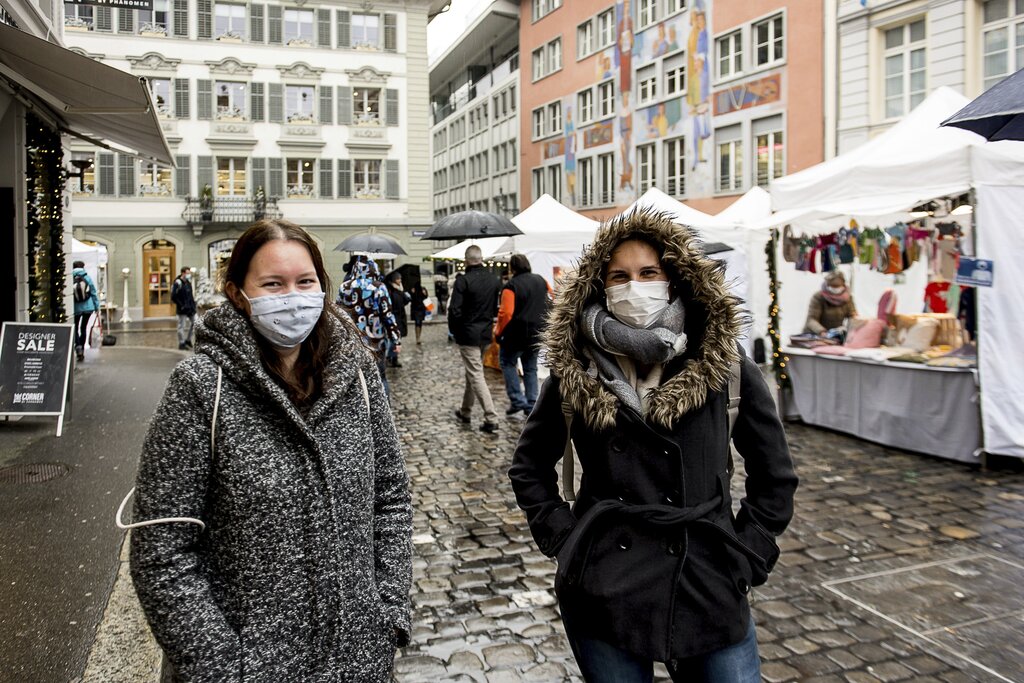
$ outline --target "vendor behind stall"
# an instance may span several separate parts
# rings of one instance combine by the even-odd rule
[[[846,319],[855,317],[857,312],[843,274],[839,271],[830,271],[825,277],[821,289],[812,296],[808,309],[804,332],[826,336],[829,330],[841,327]]]

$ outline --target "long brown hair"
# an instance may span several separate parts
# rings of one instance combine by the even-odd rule
[[[320,251],[312,237],[298,225],[282,219],[264,219],[251,225],[238,240],[233,250],[225,272],[225,292],[234,306],[245,313],[249,309],[241,292],[251,263],[257,251],[269,242],[275,240],[291,240],[305,245],[311,257],[321,288],[325,292],[323,312],[309,337],[302,342],[292,378],[286,376],[280,357],[273,345],[257,332],[254,336],[258,345],[262,363],[270,375],[285,391],[291,401],[298,407],[310,406],[322,392],[331,335],[329,315],[341,320],[333,307],[328,302],[331,285]]]

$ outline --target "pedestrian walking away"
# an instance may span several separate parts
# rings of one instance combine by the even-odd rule
[[[421,344],[421,339],[422,329],[426,316],[427,311],[426,302],[429,297],[428,290],[421,285],[413,288],[410,294],[410,313],[415,325],[415,337],[417,346]]]
[[[498,418],[484,374],[483,353],[492,340],[494,319],[497,311],[500,282],[499,278],[484,268],[481,249],[476,246],[468,246],[465,252],[466,272],[456,277],[448,310],[448,327],[458,347],[465,371],[465,386],[461,407],[455,410],[456,419],[469,424],[474,403],[479,402],[484,413],[484,420],[480,427],[481,431],[492,432],[498,431]]]
[[[786,439],[770,392],[757,366],[743,354],[737,343],[746,317],[725,285],[724,265],[705,256],[692,233],[661,213],[642,210],[616,218],[603,227],[556,298],[544,338],[550,372],[515,450],[509,477],[540,551],[557,559],[555,587],[569,643],[587,683],[652,681],[654,662],[665,662],[673,680],[715,683],[753,683],[761,680],[755,631],[748,602],[749,590],[765,582],[780,553],[775,540],[791,520],[797,483]],[[584,471],[580,491],[573,507],[560,495],[554,468],[567,450],[570,435]],[[730,495],[730,440],[745,462],[745,495],[734,517]],[[730,417],[730,395],[738,400],[738,413]],[[572,479],[561,482],[570,499]]]
[[[545,319],[549,307],[551,290],[543,276],[532,273],[528,258],[522,254],[513,254],[510,259],[509,268],[512,277],[502,290],[497,322],[495,328],[495,337],[500,346],[499,359],[510,404],[505,414],[515,418],[523,417],[531,412],[538,396],[537,358]],[[521,361],[523,377],[520,381],[519,366]]]
[[[192,340],[196,307],[191,283],[192,277],[191,268],[183,267],[172,285],[171,300],[176,305],[178,349],[191,349],[193,345]]]
[[[379,270],[374,260],[366,256],[354,256],[348,265],[349,269],[345,279],[339,289],[337,303],[353,320],[361,333],[364,344],[368,346],[377,360],[378,372],[386,393],[390,393],[386,375],[385,361],[389,347],[394,346],[399,352],[401,335],[394,314],[388,289],[380,279]]]
[[[401,339],[408,335],[408,326],[405,306],[410,300],[410,295],[404,291],[401,272],[393,271],[384,279],[391,302],[392,309]],[[391,344],[388,349],[388,360],[392,367],[402,367],[398,355],[398,346]]]
[[[100,306],[97,291],[92,279],[85,269],[85,263],[80,260],[73,261],[72,282],[74,309],[75,349],[78,362],[84,360],[84,350],[88,335],[89,323],[93,314],[99,315]]]
[[[153,633],[165,653],[170,680],[197,682],[356,681],[389,682],[396,648],[408,642],[410,630],[411,508],[408,478],[390,410],[371,354],[351,320],[324,298],[331,286],[317,244],[301,227],[283,220],[263,220],[240,236],[227,265],[225,291],[228,301],[204,315],[196,325],[196,353],[177,364],[144,442],[133,515],[130,561],[132,579]]]

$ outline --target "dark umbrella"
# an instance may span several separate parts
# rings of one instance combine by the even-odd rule
[[[522,231],[509,219],[497,214],[472,210],[468,210],[451,214],[441,218],[427,231],[421,239],[430,240],[464,239],[521,235]]]
[[[941,126],[951,126],[961,128],[981,135],[990,141],[1007,140],[1024,140],[1024,69],[1021,69],[998,83],[968,104],[952,116],[942,122]]]
[[[379,234],[363,234],[349,237],[336,247],[335,251],[359,252],[371,254],[385,253],[389,254],[406,255],[407,253],[396,240],[388,236]]]

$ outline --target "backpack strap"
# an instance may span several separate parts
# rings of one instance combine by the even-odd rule
[[[573,418],[573,410],[568,401],[563,398],[561,404],[566,426],[566,436],[565,445],[562,458],[562,483],[563,499],[568,502],[572,502],[576,500],[574,488],[574,451],[571,436],[571,429]]]
[[[732,434],[735,423],[738,416],[741,397],[741,364],[738,362],[731,364],[728,385],[727,421],[728,427],[727,437],[729,444],[727,471],[730,479],[732,478],[735,468],[732,440]]]

